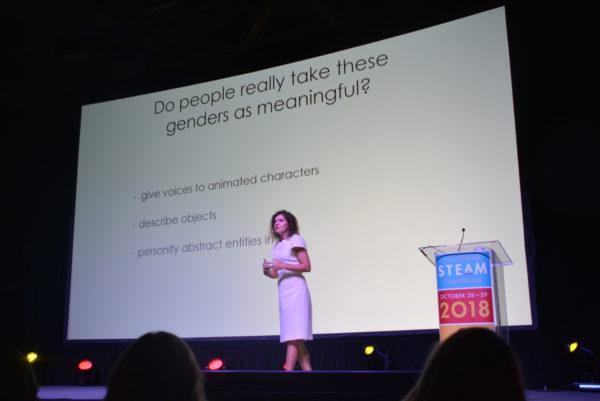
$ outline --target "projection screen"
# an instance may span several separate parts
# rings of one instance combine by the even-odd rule
[[[270,252],[269,219],[276,210],[287,209],[297,217],[312,263],[312,271],[305,275],[312,295],[314,334],[358,333],[437,329],[438,321],[435,269],[419,251],[419,246],[458,243],[462,226],[469,242],[499,239],[515,264],[504,270],[509,325],[532,325],[532,317],[527,272],[509,58],[504,7],[385,40],[294,63],[209,82],[82,106],[67,331],[67,340],[131,339],[151,330],[167,330],[186,338],[223,338],[279,335],[277,282],[262,275],[261,264]]]

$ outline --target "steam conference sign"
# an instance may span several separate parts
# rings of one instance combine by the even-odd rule
[[[442,341],[460,328],[476,326],[481,326],[494,329],[494,301],[490,251],[483,251],[479,252],[471,252],[436,255],[436,264],[438,295],[440,334]]]

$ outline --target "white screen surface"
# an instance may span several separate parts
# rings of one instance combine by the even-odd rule
[[[504,269],[508,324],[529,326],[531,319],[507,39],[503,7],[413,33],[287,65],[201,84],[85,106],[82,110],[67,339],[135,338],[149,330],[168,330],[182,337],[227,337],[276,335],[279,331],[276,281],[262,276],[262,260],[269,257],[268,226],[272,213],[285,208],[297,216],[312,264],[312,271],[306,275],[312,297],[314,334],[436,329],[438,325],[435,269],[417,249],[421,246],[458,242],[461,228],[466,226],[468,242],[499,239],[515,264]],[[144,227],[148,219],[162,225]],[[188,215],[202,220],[188,222]]]

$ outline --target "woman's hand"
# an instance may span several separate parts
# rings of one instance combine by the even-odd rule
[[[263,274],[268,277],[273,278],[277,278],[278,276],[277,272],[273,266],[273,262],[269,262],[265,260],[264,261],[262,266],[263,268]]]
[[[274,258],[271,263],[272,268],[277,271],[278,270],[280,270],[285,267],[284,266],[280,261]]]

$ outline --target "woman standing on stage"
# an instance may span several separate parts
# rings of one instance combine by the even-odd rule
[[[291,371],[295,369],[296,363],[300,364],[302,370],[308,371],[312,370],[309,353],[305,346],[304,341],[313,339],[312,328],[312,314],[310,294],[303,273],[311,271],[311,266],[304,239],[298,233],[298,226],[296,218],[289,212],[282,210],[275,213],[271,219],[271,233],[277,240],[270,253],[272,261],[263,263],[263,273],[269,277],[278,279],[280,323],[280,341],[287,344],[287,349],[285,369]]]

